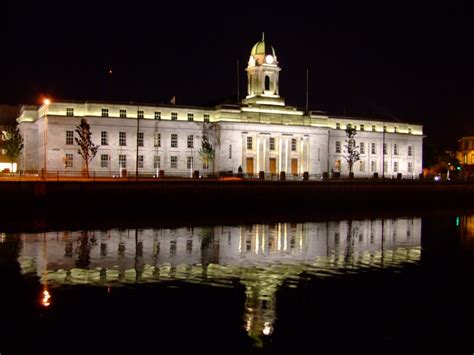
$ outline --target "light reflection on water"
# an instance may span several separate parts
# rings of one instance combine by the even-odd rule
[[[97,284],[110,287],[140,283],[150,283],[177,280],[184,282],[204,283],[215,286],[231,287],[236,278],[246,287],[246,298],[244,326],[250,336],[255,337],[272,334],[276,305],[275,293],[284,282],[296,288],[301,278],[314,277],[318,278],[337,277],[379,268],[395,268],[406,263],[415,263],[420,260],[421,248],[421,218],[402,218],[397,219],[353,220],[312,223],[203,227],[168,229],[115,229],[103,231],[66,231],[21,235],[22,242],[19,260],[23,274],[37,275],[43,285],[43,293],[48,292],[47,305],[54,304],[54,288],[63,285]]]

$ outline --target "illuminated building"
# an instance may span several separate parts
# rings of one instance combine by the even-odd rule
[[[457,157],[460,163],[464,165],[474,165],[474,137],[472,136],[465,136],[458,140],[459,144],[458,157]]]
[[[215,172],[237,172],[240,166],[245,174],[257,174],[261,171],[278,176],[281,172],[299,176],[306,172],[312,175],[319,176],[326,172],[348,173],[348,165],[344,158],[345,128],[351,126],[357,129],[356,142],[362,154],[352,169],[356,176],[367,177],[377,173],[386,177],[393,177],[400,173],[405,177],[416,178],[422,171],[423,127],[418,124],[391,122],[375,118],[345,117],[334,116],[318,111],[306,112],[285,104],[284,98],[280,96],[280,64],[275,49],[262,39],[253,46],[246,70],[248,80],[247,95],[239,105],[220,105],[212,108],[169,105],[95,102],[53,101],[48,105],[34,106],[24,106],[17,120],[25,140],[25,147],[21,162],[23,170],[40,170],[47,164],[47,170],[67,172],[81,171],[83,163],[74,140],[75,128],[84,117],[91,126],[94,143],[100,146],[97,155],[90,165],[91,172],[100,175],[115,174],[125,169],[134,173],[137,165],[139,174],[157,174],[160,169],[167,175],[185,175],[197,170],[203,174]],[[203,136],[207,136],[215,151],[215,159],[208,163],[204,162],[199,154]]]

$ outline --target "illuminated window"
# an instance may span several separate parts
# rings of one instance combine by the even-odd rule
[[[192,156],[188,156],[187,159],[187,169],[193,169],[193,158]]]
[[[270,148],[268,148],[272,151],[275,151],[275,139],[274,137],[270,137],[269,142]]]
[[[375,143],[371,143],[371,154],[374,155],[376,154],[376,145]]]
[[[178,113],[176,112],[171,112],[171,120],[177,120],[178,118]]]
[[[138,168],[143,168],[144,166],[144,156],[142,155],[138,155]]]
[[[74,137],[74,131],[67,130],[66,133],[66,145],[72,145],[74,144],[74,140],[73,135]]]
[[[398,148],[397,144],[394,144],[393,147],[393,153],[394,155],[398,155]]]
[[[106,131],[101,131],[101,145],[108,145],[108,132]]]
[[[160,156],[154,156],[154,169],[160,169],[161,167],[161,161]]]
[[[336,129],[340,129],[340,123],[336,123]]]
[[[360,149],[360,154],[365,154],[365,144],[364,142],[360,142],[359,151]]]
[[[109,156],[105,154],[102,154],[101,157],[100,162],[100,166],[103,168],[108,168],[109,164]]]
[[[176,134],[171,134],[171,147],[173,148],[177,148],[178,146],[178,135]]]
[[[383,131],[386,132],[387,130],[387,126],[384,125],[383,127]]]
[[[407,170],[410,174],[411,173],[413,172],[413,167],[412,162],[408,162]]]
[[[194,114],[192,113],[188,113],[187,115],[188,121],[194,121]]]
[[[360,161],[359,168],[359,172],[365,172],[365,161]]]
[[[398,162],[394,162],[393,165],[393,170],[396,174],[398,171]]]
[[[360,131],[365,131],[365,127],[364,124],[360,124]]]
[[[126,155],[119,155],[119,167],[123,169],[126,168],[127,164],[127,162]]]
[[[232,146],[230,143],[229,148],[229,159],[232,159]]]
[[[194,148],[194,136],[192,135],[188,135],[187,138],[187,148]]]
[[[137,112],[137,116],[139,119],[143,119],[144,117],[144,111],[142,110],[138,110]]]
[[[383,171],[386,172],[387,172],[388,163],[385,161],[383,164]]]
[[[101,111],[101,116],[104,117],[109,117],[109,109],[107,108],[102,108]]]
[[[252,150],[253,148],[253,137],[247,137],[247,149]]]
[[[72,117],[73,115],[74,117],[74,108],[68,108],[70,107],[66,108],[66,116]]]
[[[371,161],[371,172],[376,172],[376,163],[375,161]]]
[[[119,146],[126,146],[126,132],[119,132]]]
[[[127,116],[127,111],[124,109],[120,109],[119,112],[119,117],[122,118],[126,118]]]
[[[154,137],[154,147],[161,147],[161,134],[157,132],[155,132]]]
[[[145,146],[144,145],[144,132],[139,132],[138,135],[137,145],[141,147]]]
[[[65,167],[68,168],[72,168],[73,166],[73,158],[74,158],[73,154],[66,154],[65,161]]]
[[[340,141],[336,141],[335,144],[335,152],[337,153],[341,153],[341,143]]]
[[[376,130],[376,125],[372,125],[372,131],[375,132]]]
[[[291,141],[291,149],[292,151],[296,151],[297,149],[297,140],[296,138],[292,138]]]
[[[155,110],[154,115],[155,120],[161,120],[161,112],[157,111],[156,112]]]
[[[178,169],[177,168],[178,163],[177,156],[171,156],[170,163],[170,167],[174,169]]]
[[[387,144],[385,143],[383,143],[383,154],[387,155],[385,154],[387,154]]]
[[[209,114],[204,114],[203,117],[204,122],[208,123],[210,122],[210,118]]]

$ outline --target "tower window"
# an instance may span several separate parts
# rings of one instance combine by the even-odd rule
[[[270,90],[270,80],[269,76],[265,76],[265,90],[268,91]]]

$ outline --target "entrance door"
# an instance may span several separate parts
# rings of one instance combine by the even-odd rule
[[[276,158],[270,158],[269,162],[270,168],[270,174],[276,174]]]
[[[247,174],[252,175],[254,174],[254,159],[252,158],[247,158],[246,161],[246,170]]]
[[[294,175],[298,175],[298,159],[291,159],[291,173]]]

